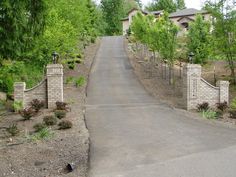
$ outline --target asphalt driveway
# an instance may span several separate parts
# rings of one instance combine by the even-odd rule
[[[122,37],[104,37],[96,57],[94,65],[92,69],[88,89],[88,93],[86,109],[86,119],[91,138],[90,166],[89,177],[236,177],[236,129],[209,123],[208,121],[192,118],[187,114],[181,111],[175,110],[160,102],[162,100],[155,100],[151,95],[150,96],[139,82],[134,74],[125,52]]]

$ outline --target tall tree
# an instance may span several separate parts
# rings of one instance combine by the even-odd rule
[[[45,20],[46,5],[44,0],[1,0],[0,3],[0,57],[5,58],[16,58],[20,57],[20,54],[25,51],[32,47],[33,42],[32,41],[43,32]]]
[[[138,4],[139,8],[142,8],[142,4],[141,0],[136,0],[134,1]]]
[[[164,10],[169,13],[175,12],[177,7],[175,2],[172,0],[153,0],[152,3],[151,3],[145,8],[150,11],[160,10]]]
[[[176,0],[176,3],[177,9],[181,10],[186,8],[185,1],[186,0]]]
[[[213,22],[213,29],[214,41],[215,52],[219,52],[216,54],[224,56],[228,63],[229,67],[231,71],[231,77],[234,84],[236,84],[235,63],[236,57],[235,53],[236,49],[236,17],[234,1],[232,0],[226,1],[228,0],[219,0],[218,2],[214,3],[210,2],[209,0],[206,4],[206,8],[212,15],[215,20]]]
[[[102,0],[101,3],[101,7],[102,9],[105,22],[107,23],[106,28],[105,30],[107,35],[109,35],[120,34],[122,30],[121,29],[121,23],[120,19],[122,18],[124,12],[123,9],[123,0]]]
[[[211,42],[210,27],[210,23],[206,21],[204,21],[202,16],[200,15],[198,15],[195,21],[191,23],[190,24],[188,36],[188,42],[187,46],[188,46],[189,53],[192,52],[195,54],[194,59],[194,63],[201,64],[205,64],[207,61],[211,52]]]

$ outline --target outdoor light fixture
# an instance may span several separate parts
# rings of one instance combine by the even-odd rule
[[[59,57],[59,54],[58,53],[54,51],[52,54],[53,62],[53,64],[56,64]]]
[[[189,63],[192,64],[193,64],[193,60],[194,54],[195,53],[191,52],[189,54]]]

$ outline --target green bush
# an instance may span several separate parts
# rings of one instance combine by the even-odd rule
[[[34,128],[36,132],[38,132],[47,127],[48,126],[44,123],[38,123],[34,125],[33,128]]]
[[[230,105],[230,109],[236,109],[236,98],[234,98],[231,103]]]
[[[66,84],[68,84],[73,83],[74,79],[74,77],[70,76],[66,78]]]
[[[52,138],[54,136],[54,132],[50,131],[52,130],[48,128],[44,128],[42,129],[33,135],[28,138],[32,141],[42,140],[46,140]]]
[[[211,119],[217,119],[218,117],[217,112],[214,111],[209,109],[210,110],[204,110],[202,111],[202,115],[204,118]]]
[[[66,113],[68,113],[64,110],[55,110],[54,115],[55,113],[55,117],[57,117],[59,119],[65,118],[66,117]]]
[[[12,124],[14,125],[10,125],[6,130],[7,132],[11,134],[11,136],[16,136],[19,132],[19,130],[16,124]]]
[[[63,121],[58,124],[60,130],[61,129],[68,129],[72,128],[73,125],[71,121],[66,120],[64,121]]]
[[[86,81],[85,77],[82,76],[80,77],[79,78],[75,80],[75,83],[76,87],[80,87],[84,85],[86,82]]]
[[[45,116],[43,119],[44,123],[48,126],[52,126],[57,124],[57,118],[53,116]]]
[[[22,101],[14,101],[13,106],[14,107],[14,111],[18,113],[19,112],[23,109],[23,105]]]

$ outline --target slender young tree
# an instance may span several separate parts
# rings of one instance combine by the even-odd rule
[[[194,22],[190,23],[189,32],[187,36],[188,36],[188,42],[187,44],[189,52],[193,52],[195,56],[194,57],[194,63],[201,64],[206,64],[209,57],[211,53],[211,43],[210,24],[208,21],[204,21],[203,17],[201,15],[197,15],[196,19]]]

